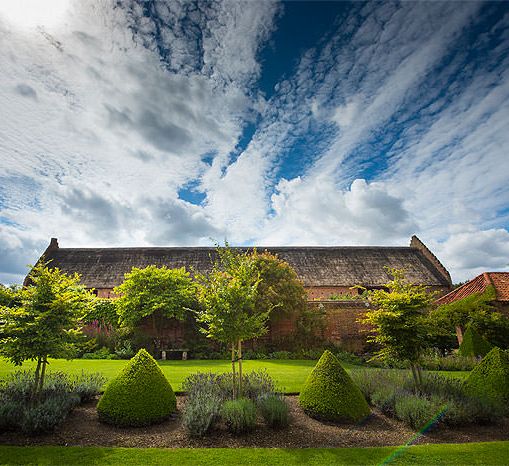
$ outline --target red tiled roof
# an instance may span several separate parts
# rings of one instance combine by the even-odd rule
[[[440,298],[435,302],[438,304],[447,304],[462,299],[475,293],[482,293],[489,285],[493,285],[496,293],[497,301],[509,301],[509,272],[485,272]]]

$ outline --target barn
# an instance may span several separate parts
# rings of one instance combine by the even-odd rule
[[[361,350],[364,339],[357,320],[365,308],[365,304],[357,300],[330,300],[332,295],[349,295],[359,293],[353,286],[360,285],[368,289],[380,288],[391,279],[386,268],[390,267],[404,270],[408,280],[414,283],[425,285],[431,290],[444,294],[451,290],[452,285],[449,272],[419,238],[412,236],[409,246],[333,246],[321,247],[313,246],[269,247],[257,246],[257,251],[267,251],[286,261],[293,267],[303,283],[307,293],[310,307],[324,311],[326,323],[323,336],[326,340],[352,350]],[[205,247],[144,247],[122,248],[60,248],[57,238],[52,238],[42,257],[53,267],[57,267],[68,273],[79,272],[83,284],[88,288],[93,289],[99,297],[113,297],[113,288],[122,283],[125,274],[131,271],[132,267],[145,267],[149,265],[166,266],[171,268],[182,267],[202,273],[208,272],[215,257],[215,248]],[[284,339],[295,331],[295,323],[288,319],[279,321],[277,326],[273,327],[268,338],[272,340]],[[168,346],[182,346],[185,332],[175,323],[168,323]]]

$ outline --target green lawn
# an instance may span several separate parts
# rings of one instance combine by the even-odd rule
[[[249,371],[259,369],[265,369],[277,382],[282,389],[287,393],[299,392],[308,375],[317,361],[303,360],[246,360],[244,364],[244,370]],[[231,366],[228,360],[189,360],[187,361],[159,361],[160,366],[175,390],[180,390],[182,381],[191,373],[199,371],[225,372],[230,370]],[[64,371],[69,373],[94,372],[100,372],[108,379],[114,377],[127,362],[123,360],[91,360],[77,359],[68,361],[64,359],[50,359],[49,371]],[[0,377],[16,370],[15,366],[0,358]],[[442,372],[452,376],[464,377],[469,372]],[[28,362],[23,365],[23,368],[33,368],[36,363]],[[355,370],[360,366],[344,365],[349,370]]]
[[[71,464],[90,465],[135,465],[139,464],[162,465],[259,465],[362,465],[472,465],[507,465],[509,461],[509,442],[488,442],[484,443],[427,445],[413,446],[399,450],[393,447],[361,448],[299,449],[281,449],[245,448],[211,449],[199,448],[193,449],[123,448],[75,447],[44,446],[40,447],[20,447],[0,446],[0,464],[33,464],[50,465]]]

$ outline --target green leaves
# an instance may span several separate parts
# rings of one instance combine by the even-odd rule
[[[68,355],[72,352],[80,327],[80,320],[85,315],[94,296],[79,284],[80,278],[78,274],[68,275],[62,272],[57,268],[48,268],[46,263],[41,262],[34,267],[30,274],[30,285],[15,291],[12,307],[0,306],[0,354],[18,366],[28,359],[44,359],[48,357],[60,357]]]
[[[389,269],[394,279],[385,285],[386,289],[367,291],[368,299],[372,307],[366,314],[363,321],[371,326],[375,331],[374,335],[368,340],[379,344],[381,348],[376,354],[380,359],[385,360],[393,358],[410,361],[413,365],[417,363],[423,348],[427,347],[428,337],[427,311],[433,300],[433,294],[428,292],[424,286],[411,284],[404,280],[404,272],[394,269]]]
[[[227,344],[232,344],[259,336],[267,332],[266,325],[271,309],[257,309],[258,291],[261,279],[255,263],[247,253],[235,253],[230,249],[224,250],[220,247],[219,253],[220,261],[214,264],[213,269],[207,276],[201,275],[197,276],[198,284],[198,299],[203,309],[197,312],[197,320],[202,326],[202,330],[208,337]]]
[[[125,275],[125,281],[113,290],[119,297],[116,304],[121,323],[127,326],[133,326],[146,317],[159,313],[165,317],[183,320],[187,309],[194,305],[196,288],[185,268],[172,269],[152,265],[142,269],[134,267],[131,272]]]

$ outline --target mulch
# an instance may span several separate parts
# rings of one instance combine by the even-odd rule
[[[297,396],[287,396],[291,408],[292,422],[288,428],[276,431],[266,427],[259,421],[254,431],[242,436],[233,436],[221,425],[203,439],[190,438],[181,423],[181,414],[185,399],[179,396],[177,400],[178,413],[170,419],[158,425],[140,428],[119,428],[99,423],[94,401],[76,408],[61,426],[52,433],[33,437],[29,437],[19,433],[7,432],[0,434],[0,444],[9,445],[52,445],[85,446],[146,447],[166,447],[170,448],[189,447],[280,447],[285,448],[394,446],[404,444],[415,437],[416,433],[397,420],[391,419],[376,411],[360,424],[340,425],[321,422],[308,417],[299,407]],[[412,443],[457,443],[502,440],[509,440],[509,418],[496,425],[479,425],[450,429],[441,426],[424,433]]]

